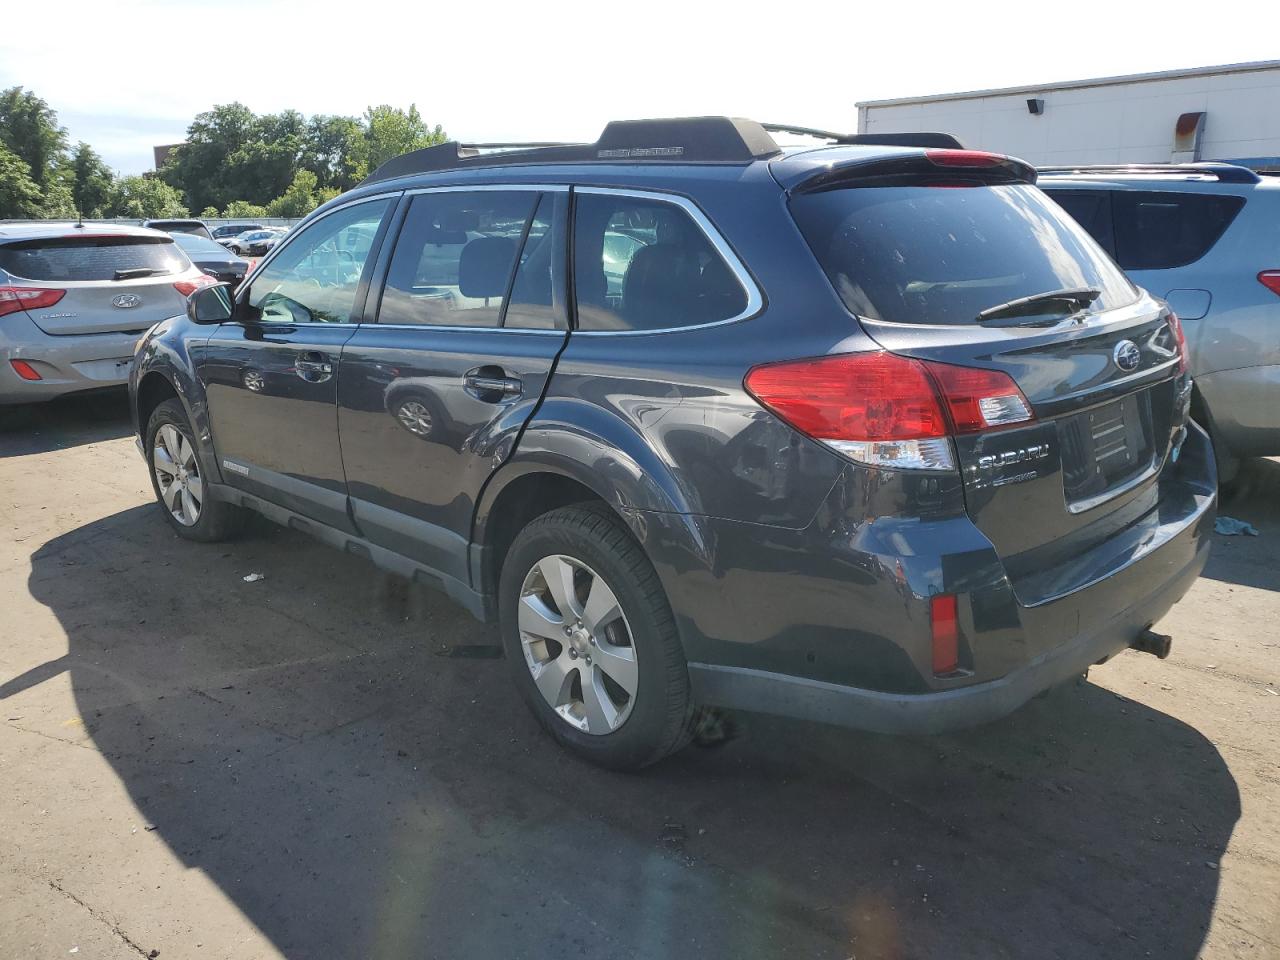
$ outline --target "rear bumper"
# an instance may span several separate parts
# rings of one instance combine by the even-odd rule
[[[0,403],[9,404],[45,401],[68,393],[125,385],[136,344],[142,333],[115,333],[84,335],[51,336],[41,331],[25,316],[11,314],[0,321]],[[37,381],[28,381],[19,376],[9,361],[14,359],[27,361],[42,377]]]
[[[1192,425],[1178,464],[1169,465],[1159,509],[1093,553],[1097,577],[1035,604],[1019,603],[994,553],[971,540],[964,551],[939,554],[937,530],[904,545],[911,548],[896,558],[877,553],[875,567],[905,571],[896,580],[907,587],[895,593],[882,590],[892,580],[872,574],[865,583],[825,581],[810,597],[845,595],[842,637],[813,625],[748,644],[709,643],[711,657],[689,657],[694,698],[700,703],[784,715],[880,732],[926,734],[981,724],[1010,713],[1032,697],[1124,649],[1184,595],[1203,569],[1208,555],[1217,495],[1212,449],[1204,433]],[[961,627],[967,643],[969,677],[931,676],[926,606],[930,590],[962,595]],[[786,606],[789,598],[775,595],[772,606]],[[744,607],[751,599],[738,595],[733,603]],[[771,669],[774,663],[803,669]]]

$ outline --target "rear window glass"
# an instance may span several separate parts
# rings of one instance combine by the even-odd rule
[[[1187,265],[1203,257],[1219,239],[1245,203],[1242,197],[1194,193],[1115,191],[1112,196],[1116,257],[1121,267],[1134,270],[1165,269]]]
[[[0,266],[11,275],[37,281],[92,281],[121,279],[117,275],[122,271],[146,270],[154,276],[180,273],[189,268],[190,261],[171,238],[118,236],[104,237],[83,236],[20,241],[0,246]]]
[[[1012,300],[1061,289],[1089,287],[1102,291],[1089,309],[1098,312],[1134,302],[1137,291],[1082,227],[1035,187],[1020,184],[972,187],[852,187],[796,196],[790,208],[808,243],[849,311],[859,316],[891,322],[938,325],[972,325],[981,311]]]

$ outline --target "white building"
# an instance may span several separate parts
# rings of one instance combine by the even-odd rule
[[[955,134],[966,146],[1011,154],[1037,165],[1088,163],[1159,162],[1222,159],[1241,161],[1257,166],[1280,167],[1280,61],[1266,61],[1030,86],[857,103],[859,134],[935,131]]]

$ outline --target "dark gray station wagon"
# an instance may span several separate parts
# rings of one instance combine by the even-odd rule
[[[164,517],[183,538],[224,539],[253,510],[445,592],[479,617],[497,619],[518,690],[553,737],[593,761],[621,768],[649,764],[685,744],[703,704],[773,712],[881,731],[931,732],[989,720],[1127,647],[1166,652],[1149,628],[1188,588],[1205,562],[1217,488],[1211,447],[1187,414],[1191,387],[1179,323],[1164,304],[1134,286],[1083,230],[1035,187],[1035,170],[1009,157],[965,150],[945,136],[837,137],[821,148],[781,150],[765,126],[746,120],[700,118],[610,123],[597,143],[486,152],[452,143],[402,156],[309,217],[235,290],[215,285],[190,297],[187,314],[157,324],[140,343],[130,379],[139,436]]]

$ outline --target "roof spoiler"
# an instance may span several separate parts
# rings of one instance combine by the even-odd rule
[[[760,123],[746,119],[715,116],[610,122],[595,143],[534,142],[530,143],[465,143],[452,141],[414,151],[386,161],[363,182],[369,183],[420,173],[501,165],[597,162],[744,164],[778,155],[778,145]]]
[[[933,149],[965,149],[964,144],[953,135],[939,132],[880,133],[850,134],[788,124],[765,123],[761,125],[765,131],[795,134],[828,140],[841,145],[897,146]]]

